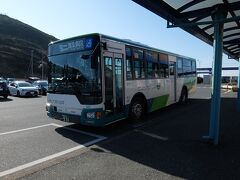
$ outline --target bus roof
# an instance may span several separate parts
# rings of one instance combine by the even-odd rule
[[[90,33],[92,34],[87,34],[73,37],[60,40],[49,43],[49,45],[55,44],[63,42],[80,38],[91,36],[99,36],[100,38],[104,38],[118,42],[121,42],[127,45],[133,46],[149,50],[157,51],[158,52],[163,53],[174,56],[187,59],[195,60],[196,59],[185,56],[174,53],[168,51],[162,50],[155,48],[149,46],[141,43],[139,42],[133,41],[129,39],[122,39],[116,38],[111,36],[98,33]]]

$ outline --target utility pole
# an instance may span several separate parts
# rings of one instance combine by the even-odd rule
[[[34,50],[31,50],[31,75],[33,78],[33,56]]]
[[[44,64],[43,63],[44,55],[42,54],[41,64],[42,66],[42,81],[44,77]]]

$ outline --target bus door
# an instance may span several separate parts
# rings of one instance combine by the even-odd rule
[[[172,61],[169,61],[169,78],[170,82],[169,84],[170,88],[169,86],[170,90],[169,88],[170,96],[169,95],[170,100],[169,98],[170,103],[172,103],[176,102],[176,62]]]
[[[107,116],[121,113],[125,109],[123,108],[124,104],[124,100],[123,96],[124,90],[123,61],[123,54],[118,53],[104,52],[103,56],[104,62],[104,69],[105,89],[105,111]]]

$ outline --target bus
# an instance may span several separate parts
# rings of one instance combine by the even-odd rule
[[[49,69],[49,73],[48,78],[49,84],[47,96],[46,110],[49,117],[67,122],[78,123],[91,126],[104,126],[123,119],[129,118],[135,121],[143,119],[146,113],[152,112],[177,102],[183,103],[187,101],[189,95],[196,90],[197,77],[196,74],[196,60],[191,58],[160,50],[134,41],[116,38],[102,34],[94,33],[66,39],[50,43],[48,51]]]

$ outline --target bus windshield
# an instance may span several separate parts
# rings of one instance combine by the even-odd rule
[[[74,53],[62,54],[49,57],[49,87],[48,92],[52,93],[61,94],[69,94],[76,95],[81,104],[97,104],[101,103],[102,99],[101,86],[101,80],[100,59],[100,55],[93,55],[86,52],[72,52]]]

